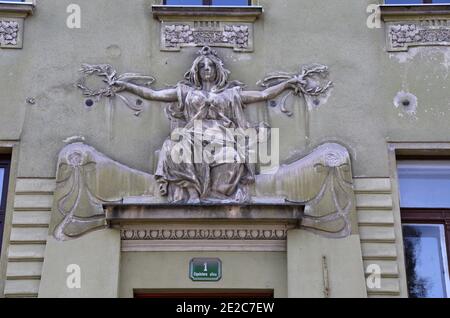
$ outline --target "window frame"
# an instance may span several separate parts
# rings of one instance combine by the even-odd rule
[[[0,168],[4,168],[5,170],[4,176],[2,181],[3,181],[2,193],[0,203],[0,253],[2,248],[3,240],[3,236],[4,232],[7,208],[6,206],[8,194],[8,189],[10,176],[11,162],[11,155],[0,154]]]
[[[446,208],[442,207],[433,208],[421,207],[402,207],[399,199],[401,227],[403,228],[403,225],[408,225],[421,224],[425,225],[429,224],[442,225],[444,226],[444,232],[447,267],[450,276],[450,207]],[[435,154],[401,155],[395,155],[396,166],[400,163],[406,161],[450,161],[450,157],[447,154],[443,155]],[[397,181],[400,184],[400,178],[398,175],[398,170],[396,169]],[[400,192],[398,187],[398,195],[400,200]],[[446,298],[450,298],[449,293]],[[403,254],[404,252],[404,245],[403,247]],[[448,280],[450,280],[449,276]]]
[[[200,6],[216,6],[212,4],[212,1],[214,0],[202,0],[203,4]],[[252,6],[252,0],[246,0],[248,1],[248,5],[246,6]],[[163,0],[162,4],[164,5],[168,5],[167,2],[167,0]],[[188,5],[186,6],[190,6],[192,5]]]
[[[401,208],[400,211],[401,215],[402,225],[407,224],[439,224],[444,225],[446,247],[447,257],[447,264],[450,269],[450,209],[436,208]],[[447,296],[450,297],[450,295]]]

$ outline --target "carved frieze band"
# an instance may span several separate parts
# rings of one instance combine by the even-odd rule
[[[233,23],[218,21],[193,21],[191,22],[162,22],[161,27],[161,50],[168,51],[179,51],[183,47],[202,46],[206,45],[211,46],[224,47],[228,47],[232,48],[236,51],[242,51],[244,52],[253,51],[253,24],[249,23]]]
[[[286,240],[288,228],[280,229],[264,229],[226,228],[215,229],[195,228],[181,228],[177,229],[165,228],[161,228],[157,229],[121,229],[121,239],[124,240],[181,240],[273,240]]]
[[[446,46],[450,45],[450,20],[444,19],[446,20],[432,20],[416,21],[394,22],[388,23],[387,26],[388,51],[408,51],[409,47],[420,46]]]
[[[21,31],[20,26],[20,22],[15,19],[0,18],[0,47],[10,47],[14,48],[18,46],[19,42],[19,32]]]

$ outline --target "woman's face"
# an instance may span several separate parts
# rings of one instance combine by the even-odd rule
[[[217,71],[214,62],[208,58],[205,58],[199,62],[199,75],[201,80],[204,81],[208,81],[210,82],[215,80]]]

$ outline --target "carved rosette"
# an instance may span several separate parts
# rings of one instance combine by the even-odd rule
[[[210,46],[227,47],[233,48],[236,51],[253,51],[253,28],[251,23],[226,23],[218,21],[204,22],[195,22],[177,23],[162,23],[161,30],[161,50],[168,51],[179,51],[183,47],[203,46],[206,45]]]
[[[19,43],[19,32],[21,31],[20,27],[20,23],[17,20],[13,19],[4,19],[0,18],[0,47],[5,48],[13,48],[18,47]]]
[[[388,51],[408,51],[409,47],[420,46],[446,46],[450,45],[450,20],[429,20],[425,21],[417,21],[393,23],[388,24],[387,27]]]

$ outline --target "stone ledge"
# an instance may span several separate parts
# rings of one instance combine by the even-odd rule
[[[450,18],[450,4],[418,4],[416,5],[380,5],[380,11],[381,17],[384,21],[388,21],[411,20],[420,20],[427,19],[431,17],[438,18]]]
[[[153,17],[162,21],[170,17],[174,18],[199,17],[223,17],[244,18],[248,18],[254,21],[263,13],[263,7],[259,6],[239,6],[234,7],[228,6],[175,6],[157,5],[153,5],[152,8]]]
[[[150,205],[122,204],[104,205],[107,223],[112,224],[134,222],[181,221],[194,221],[198,222],[219,221],[245,222],[247,221],[258,222],[277,221],[297,224],[301,220],[303,212],[303,206],[299,205],[272,205],[268,204],[248,205],[228,205],[224,204],[198,205],[155,204]]]
[[[0,15],[8,15],[25,17],[34,13],[35,5],[34,3],[30,2],[1,2],[0,0]]]

